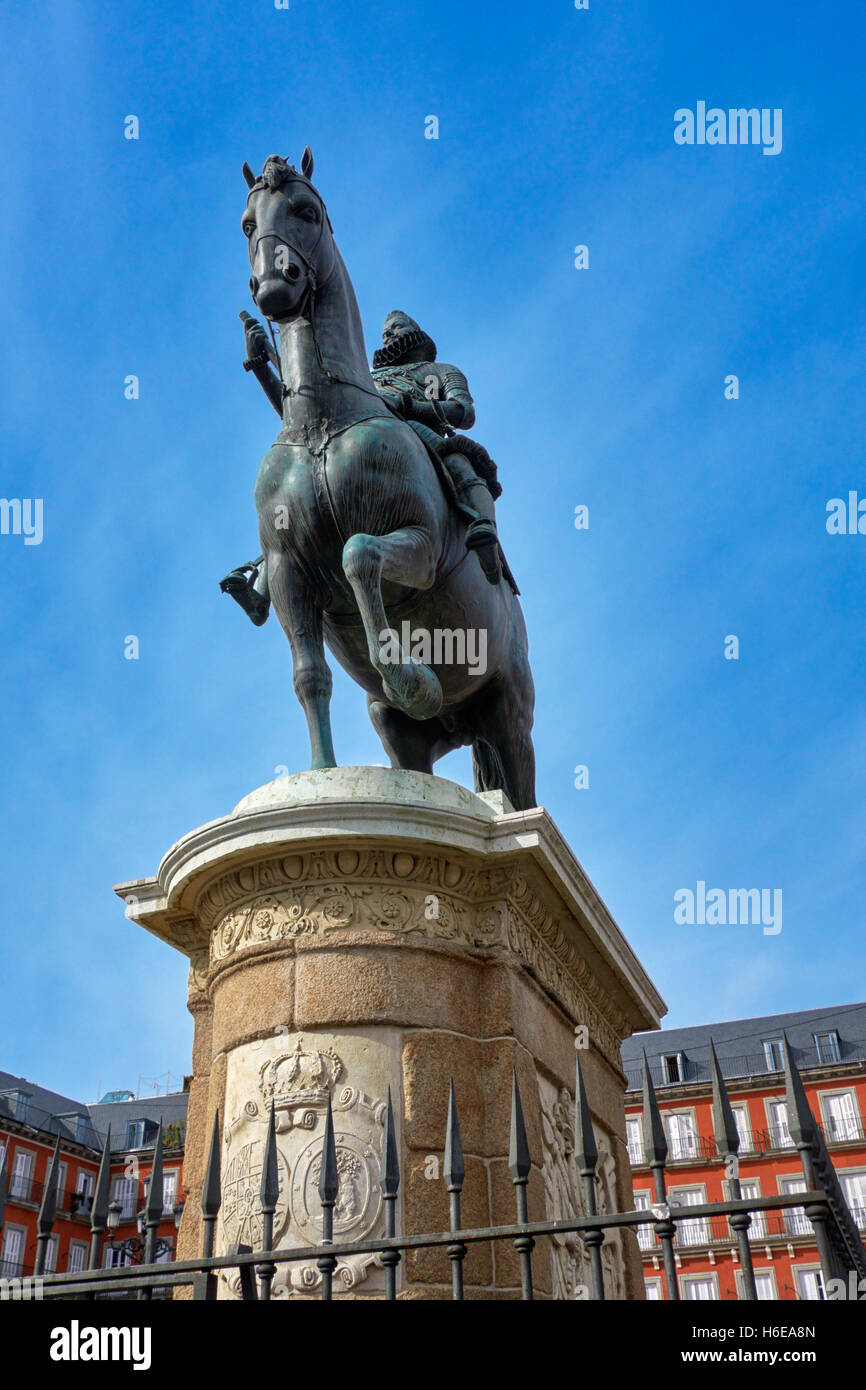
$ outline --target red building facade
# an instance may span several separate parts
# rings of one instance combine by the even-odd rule
[[[88,1267],[91,1205],[107,1129],[111,1127],[110,1197],[118,1224],[104,1237],[101,1264],[132,1264],[141,1258],[141,1239],[136,1218],[144,1207],[158,1125],[163,1124],[164,1179],[163,1220],[157,1232],[159,1259],[171,1260],[175,1248],[177,1209],[183,1199],[183,1153],[187,1095],[183,1092],[141,1100],[127,1099],[87,1106],[5,1073],[0,1073],[0,1162],[6,1160],[6,1198],[0,1237],[0,1280],[27,1279],[33,1275],[37,1244],[37,1218],[58,1136],[60,1140],[57,1218],[49,1247],[46,1271],[62,1273]]]
[[[681,1207],[729,1199],[732,1194],[713,1137],[709,1042],[713,1038],[740,1135],[738,1174],[743,1197],[778,1195],[806,1190],[799,1155],[788,1130],[780,1048],[783,1031],[790,1043],[813,1114],[818,1121],[844,1193],[861,1233],[866,1231],[866,1004],[638,1035],[623,1046],[623,1061],[629,1084],[626,1108],[627,1138],[636,1208],[649,1209],[653,1201],[651,1173],[643,1158],[640,1055],[645,1048],[665,1128],[669,1153],[667,1173],[668,1201]],[[759,1298],[770,1300],[822,1299],[825,1295],[811,1222],[799,1208],[782,1213],[754,1214],[749,1232]],[[676,1258],[680,1298],[733,1300],[741,1296],[741,1272],[735,1244],[726,1217],[678,1222]],[[638,1232],[647,1298],[667,1298],[661,1250],[649,1225]]]

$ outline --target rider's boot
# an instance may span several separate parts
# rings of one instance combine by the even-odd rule
[[[462,512],[469,520],[465,537],[466,547],[477,554],[485,576],[491,584],[496,585],[502,580],[502,570],[496,521],[494,500],[485,482],[475,471],[468,459],[460,454],[453,454],[446,457],[444,461],[454,482]]]
[[[220,583],[221,592],[230,594],[256,626],[262,626],[269,616],[270,604],[267,576],[267,567],[261,559],[255,562],[250,562],[230,572]]]

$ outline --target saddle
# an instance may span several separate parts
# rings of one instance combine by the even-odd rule
[[[404,422],[411,427],[426,446],[446,496],[465,521],[467,515],[458,495],[452,478],[442,461],[451,454],[461,454],[469,460],[476,472],[486,484],[495,501],[502,495],[502,487],[498,480],[496,464],[484,447],[466,435],[458,434],[442,437],[429,427],[418,421],[408,419]],[[503,575],[517,596],[520,592],[499,542],[499,552]]]

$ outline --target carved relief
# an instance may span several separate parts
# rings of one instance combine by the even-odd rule
[[[542,1079],[540,1086],[544,1156],[542,1170],[548,1219],[558,1221],[580,1219],[586,1215],[583,1182],[574,1158],[574,1103],[568,1090],[557,1091]],[[551,1237],[553,1296],[557,1299],[574,1299],[580,1287],[591,1288],[591,1272],[588,1254],[578,1233],[562,1233]],[[599,1157],[594,1179],[596,1207],[599,1215],[617,1211],[615,1164],[608,1134],[595,1127]],[[625,1299],[625,1272],[621,1233],[606,1232],[602,1252],[605,1294],[608,1299]]]
[[[334,1240],[360,1241],[376,1233],[383,1220],[379,1175],[385,1112],[385,1101],[371,1096],[357,1086],[342,1083],[348,1068],[333,1046],[320,1048],[300,1035],[287,1049],[285,1037],[273,1044],[281,1049],[256,1068],[255,1092],[232,1113],[223,1135],[226,1148],[224,1202],[221,1215],[223,1248],[238,1242],[261,1247],[262,1229],[259,1194],[268,1120],[273,1103],[278,1157],[279,1195],[274,1218],[274,1247],[317,1245],[323,1232],[318,1191],[327,1103],[331,1099],[340,1190],[334,1213]],[[272,1298],[287,1298],[295,1291],[313,1291],[321,1284],[321,1274],[314,1259],[279,1265],[272,1286]],[[380,1262],[376,1254],[355,1254],[340,1258],[334,1273],[335,1291],[351,1289],[367,1279]],[[230,1272],[221,1277],[225,1297],[240,1297],[240,1277]],[[251,1064],[256,1048],[247,1048],[247,1065]]]
[[[306,851],[259,862],[225,874],[205,891],[196,910],[209,929],[211,967],[246,948],[340,930],[440,940],[475,948],[509,950],[527,964],[542,986],[558,998],[569,1013],[589,1024],[594,1044],[618,1069],[620,1043],[629,1026],[564,929],[562,914],[552,909],[529,879],[506,864],[476,866],[459,857],[375,848]]]

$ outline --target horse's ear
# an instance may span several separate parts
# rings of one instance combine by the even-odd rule
[[[242,173],[248,188],[252,188],[256,181],[256,177],[252,169],[248,163],[244,162],[242,169]]]
[[[304,178],[311,179],[314,166],[314,161],[312,152],[309,146],[306,146],[303,153],[301,163],[301,168]]]

